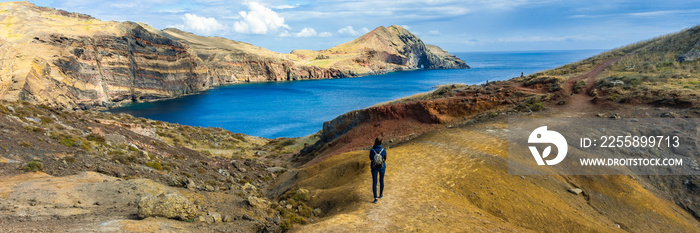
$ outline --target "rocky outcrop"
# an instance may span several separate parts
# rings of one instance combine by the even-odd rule
[[[691,62],[700,59],[700,41],[697,41],[692,47],[689,51],[685,53],[680,55],[676,58],[678,62]]]
[[[375,136],[384,138],[385,142],[406,140],[442,125],[464,121],[481,113],[516,103],[531,95],[517,94],[506,81],[496,85],[492,84],[488,86],[461,86],[457,85],[442,87],[425,97],[414,97],[400,101],[349,112],[323,124],[323,128],[316,143],[305,148],[294,158],[295,162],[312,164],[335,155],[371,146]]]
[[[340,78],[422,68],[433,69],[468,68],[464,62],[436,47],[426,45],[416,36],[399,26],[381,27],[351,42],[323,51],[297,51],[290,54],[281,54],[248,44],[217,37],[204,37],[173,29],[158,30],[144,24],[128,22],[104,22],[85,15],[32,5],[28,3],[0,3],[0,64],[0,99],[37,103],[59,108],[80,108],[85,109],[97,106],[109,107],[126,102],[135,102],[177,97],[198,92],[216,86],[235,83]]]
[[[194,219],[198,213],[194,205],[185,197],[177,193],[171,193],[167,194],[162,194],[155,196],[148,196],[141,198],[138,204],[138,214],[139,218],[156,217],[161,217],[182,220]]]

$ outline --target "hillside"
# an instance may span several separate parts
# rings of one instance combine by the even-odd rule
[[[0,231],[5,232],[40,230],[65,232],[164,231],[221,231],[232,227],[243,232],[267,230],[278,232],[283,221],[296,215],[285,217],[286,209],[270,204],[277,202],[266,197],[266,189],[274,178],[289,167],[289,153],[305,143],[313,142],[313,137],[308,138],[271,140],[229,132],[219,128],[198,128],[133,117],[129,115],[86,111],[57,110],[44,105],[33,105],[27,102],[14,102],[0,101],[0,194],[3,198],[0,202]],[[166,202],[163,206],[150,209],[152,214],[141,215],[142,210],[149,207],[141,203],[145,197],[160,198],[159,194],[180,195],[186,199],[182,205]],[[180,210],[186,202],[194,209],[182,222],[166,214]]]
[[[292,159],[301,167],[284,173],[273,185],[273,193],[283,193],[285,189],[306,188],[316,198],[311,201],[312,206],[320,207],[326,214],[321,221],[295,228],[299,232],[412,231],[452,231],[456,229],[473,232],[505,231],[510,232],[610,232],[625,231],[638,232],[659,231],[696,232],[700,227],[700,193],[697,176],[569,176],[556,173],[548,176],[516,176],[508,174],[507,150],[508,146],[508,118],[569,118],[573,117],[622,119],[667,117],[672,118],[700,118],[696,67],[699,61],[692,59],[700,37],[700,26],[690,29],[609,51],[585,60],[527,76],[480,85],[446,85],[434,91],[347,113],[325,123],[319,142],[304,149]],[[372,205],[371,180],[367,150],[376,136],[383,136],[389,153],[385,198]],[[697,153],[684,153],[692,162],[700,159]],[[573,188],[582,189],[582,194],[571,193]]]
[[[434,46],[427,46],[413,34],[397,26],[386,28],[380,27],[360,38],[374,38],[370,40],[358,39],[350,43],[361,50],[343,51],[308,51],[283,54],[270,51],[250,44],[217,37],[204,37],[174,29],[157,30],[144,23],[101,21],[90,16],[44,7],[38,7],[26,2],[0,2],[0,99],[15,101],[25,101],[60,108],[86,109],[98,106],[109,107],[123,103],[171,98],[198,92],[220,85],[251,82],[280,81],[353,77],[401,70],[469,68],[464,62]],[[384,41],[382,47],[369,46],[379,40],[391,40],[391,45]]]
[[[597,99],[604,99],[619,103],[648,103],[686,107],[698,107],[698,92],[700,88],[700,77],[698,73],[700,65],[697,61],[697,52],[700,47],[700,25],[679,32],[644,41],[609,51],[582,61],[532,75],[528,79],[544,76],[553,76],[565,79],[581,74],[607,61],[613,62],[592,80],[586,81],[586,85],[590,85],[591,96]]]

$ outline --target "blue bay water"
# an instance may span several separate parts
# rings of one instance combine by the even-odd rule
[[[495,52],[483,52],[453,53],[472,67],[472,69],[454,70],[426,70],[399,72],[355,78],[266,83],[242,84],[218,87],[198,94],[179,98],[154,102],[132,104],[110,110],[114,113],[126,113],[141,117],[186,125],[208,127],[220,127],[234,132],[269,138],[305,136],[320,131],[323,123],[349,111],[365,108],[380,103],[432,90],[437,85],[458,83],[469,84],[479,84],[487,81],[504,80],[519,76],[522,71],[525,75],[571,63],[600,53],[603,50],[574,50],[569,51]]]

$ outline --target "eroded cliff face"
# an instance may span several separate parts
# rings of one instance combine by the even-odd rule
[[[54,69],[53,73],[67,80],[71,80],[74,85],[65,84],[70,91],[64,95],[77,97],[75,100],[77,105],[85,107],[128,100],[137,101],[165,98],[189,94],[210,88],[209,83],[206,77],[206,70],[198,69],[198,59],[190,54],[185,46],[168,38],[147,32],[142,26],[132,23],[121,23],[124,35],[115,36],[66,37],[57,34],[37,35],[29,42],[35,45],[53,47],[59,54],[46,59],[43,69],[48,70]],[[37,88],[42,89],[51,88],[51,83],[34,84],[29,79],[23,90],[24,95],[19,96],[21,100],[44,102],[51,100],[41,99],[43,95],[36,95]],[[45,75],[44,80],[50,80],[53,75]],[[76,86],[75,83],[81,83],[82,88]]]
[[[331,68],[323,68],[315,66],[299,66],[289,61],[269,59],[250,59],[243,57],[231,57],[223,55],[216,55],[203,62],[207,69],[208,73],[212,80],[212,86],[245,82],[292,81],[310,79],[324,79],[348,77],[353,75],[351,75],[339,70]]]
[[[217,37],[204,37],[175,29],[169,28],[163,30],[164,34],[173,39],[189,46],[190,50],[201,60],[198,64],[206,70],[213,86],[246,82],[291,81],[295,80],[339,78],[353,76],[353,74],[333,68],[328,68],[299,64],[288,54],[277,53],[247,43],[229,40]]]
[[[338,78],[377,74],[400,70],[469,68],[464,62],[434,46],[426,45],[417,37],[399,26],[381,27],[357,39],[328,50],[318,51],[298,51],[287,54],[278,53],[246,43],[234,41],[218,37],[204,37],[173,29],[158,30],[144,24],[128,22],[106,22],[95,19],[90,16],[22,3],[0,3],[0,99],[30,102],[60,108],[80,108],[84,109],[100,106],[110,107],[127,102],[135,102],[177,97],[198,92],[216,86],[236,83]]]
[[[125,100],[136,101],[174,97],[192,93],[210,88],[209,81],[206,70],[200,68],[198,58],[188,51],[188,47],[158,33],[158,31],[147,26],[129,22],[103,22],[90,17],[48,8],[36,7],[27,3],[3,3],[0,7],[4,13],[0,14],[1,28],[5,33],[2,38],[0,70],[2,81],[0,85],[0,97],[4,99],[44,104],[60,108],[88,108],[96,106],[108,106]]]

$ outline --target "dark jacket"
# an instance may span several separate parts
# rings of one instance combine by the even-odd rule
[[[380,152],[380,150],[384,161],[381,168],[374,168],[372,165],[371,168],[373,170],[379,170],[384,171],[386,167],[387,154],[385,149],[384,151],[381,145],[378,146],[374,147],[370,150],[369,157],[369,158],[371,162],[374,158],[375,154]]]

